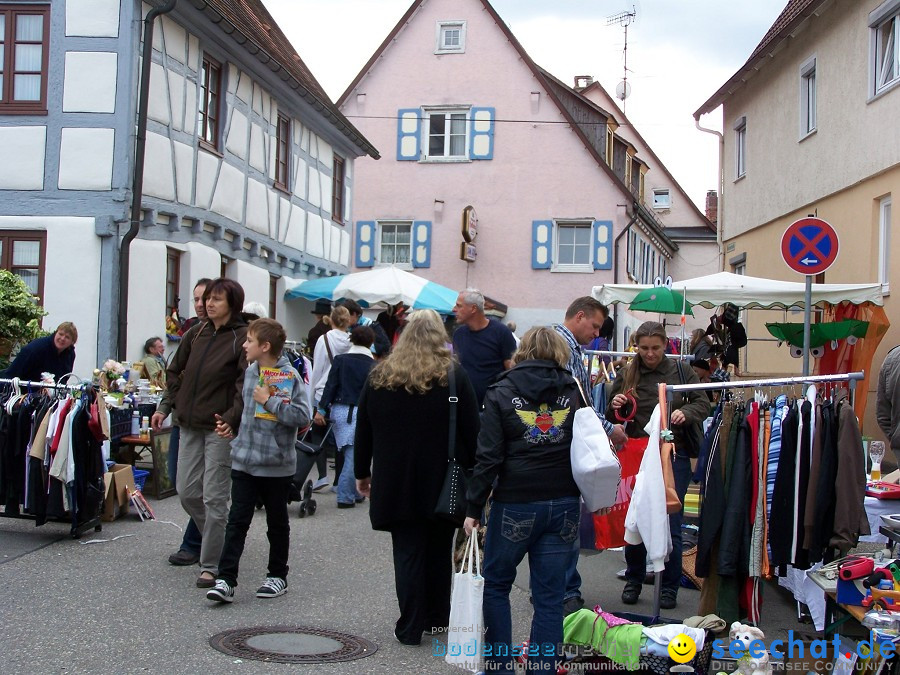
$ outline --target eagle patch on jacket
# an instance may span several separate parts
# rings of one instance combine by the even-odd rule
[[[531,403],[520,397],[512,398],[512,403],[515,408],[515,412],[525,427],[523,438],[529,443],[535,444],[561,442],[565,437],[563,426],[571,411],[569,404],[571,400],[567,397],[559,397],[552,407],[546,403],[541,403],[536,407]]]

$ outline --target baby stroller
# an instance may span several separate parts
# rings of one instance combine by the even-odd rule
[[[332,432],[332,426],[330,422],[321,437],[314,439],[310,438],[311,425],[299,433],[295,446],[297,457],[296,471],[289,493],[288,503],[299,500],[300,504],[298,516],[302,518],[315,514],[317,507],[316,500],[312,498],[313,492],[313,481],[306,479],[321,452],[325,452],[328,439]]]

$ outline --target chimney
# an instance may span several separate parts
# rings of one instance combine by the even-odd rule
[[[595,82],[593,76],[587,75],[581,75],[579,76],[575,76],[574,81],[574,89],[577,91],[581,91],[589,86]]]
[[[716,190],[708,190],[706,197],[706,203],[705,214],[708,220],[715,225],[717,224],[718,195]]]

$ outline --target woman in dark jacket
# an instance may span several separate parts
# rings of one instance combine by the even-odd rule
[[[567,369],[570,351],[565,341],[550,327],[534,327],[525,334],[513,359],[516,365],[486,390],[475,468],[468,486],[468,516],[464,526],[467,534],[480,525],[481,512],[496,478],[485,544],[483,609],[485,625],[485,672],[513,672],[511,613],[509,595],[519,563],[528,554],[534,610],[529,640],[538,653],[529,654],[529,668],[555,673],[556,647],[563,639],[563,608],[568,560],[579,528],[579,491],[572,475],[570,452],[574,414],[581,404],[577,385]]]
[[[457,398],[456,457],[465,469],[473,466],[479,420],[474,390],[464,370],[453,359],[447,345],[448,338],[438,314],[432,310],[414,311],[390,355],[374,367],[359,401],[354,462],[358,491],[370,499],[370,517],[373,529],[390,531],[392,537],[396,589],[400,613],[394,636],[405,645],[419,645],[424,631],[448,626],[452,570],[450,554],[455,526],[433,516],[448,464],[449,405],[448,371],[453,368]]]
[[[64,322],[59,325],[54,334],[35,339],[20,349],[15,359],[0,376],[7,378],[19,378],[25,381],[42,382],[42,372],[50,372],[57,382],[65,375],[72,373],[75,357],[74,346],[77,340],[77,329],[72,322]]]
[[[691,366],[665,358],[665,350],[668,340],[664,327],[656,322],[644,322],[634,333],[637,354],[613,382],[607,414],[607,418],[620,419],[632,413],[633,417],[626,425],[626,432],[630,438],[643,438],[648,435],[644,430],[659,400],[658,385],[662,383],[675,385],[683,383],[698,384],[699,379]],[[663,573],[659,607],[672,610],[676,605],[681,576],[682,549],[681,530],[682,512],[669,515],[669,521],[673,547]],[[709,402],[702,391],[693,391],[675,398],[671,406],[670,422],[673,430],[683,425],[701,422],[709,415]],[[626,584],[622,594],[623,604],[635,604],[638,600],[646,573],[646,547],[642,544],[625,546],[626,570]],[[678,496],[683,503],[690,479],[690,458],[678,451],[679,444],[676,438],[676,454],[674,462],[674,475]],[[629,412],[629,396],[633,396],[636,402],[633,410]]]
[[[368,326],[357,325],[352,331],[350,337],[351,346],[348,352],[335,356],[314,420],[315,424],[324,426],[329,412],[334,425],[335,440],[338,451],[343,453],[343,461],[337,485],[337,508],[351,508],[365,499],[356,489],[354,477],[354,438],[357,420],[357,405],[368,376],[375,362],[371,350],[375,335],[373,329]]]

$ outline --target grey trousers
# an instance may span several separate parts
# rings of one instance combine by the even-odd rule
[[[217,575],[219,560],[221,555],[228,516],[231,488],[231,457],[230,440],[220,437],[213,431],[181,426],[176,486],[183,507],[202,533],[202,543],[200,555],[200,569]]]

